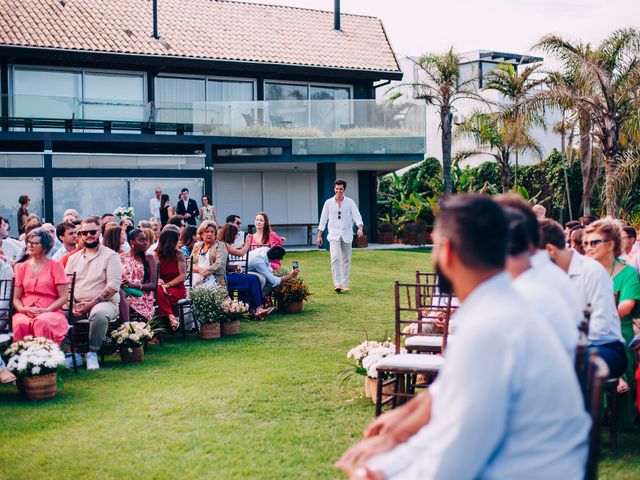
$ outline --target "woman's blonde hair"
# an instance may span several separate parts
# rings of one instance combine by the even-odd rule
[[[588,225],[585,230],[585,234],[598,233],[604,236],[607,241],[613,241],[614,245],[614,256],[617,257],[621,254],[621,229],[618,223],[610,217],[606,217]]]
[[[203,241],[203,235],[207,228],[212,227],[214,228],[214,239],[217,232],[217,227],[216,223],[210,220],[209,220],[202,222],[197,231],[197,236],[198,240]]]

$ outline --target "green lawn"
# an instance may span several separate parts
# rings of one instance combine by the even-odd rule
[[[301,315],[272,315],[267,322],[243,322],[241,336],[208,342],[191,335],[186,341],[172,339],[163,347],[151,346],[143,364],[122,366],[116,356],[110,358],[99,372],[63,373],[64,386],[53,401],[34,403],[21,400],[13,387],[0,385],[0,478],[235,478],[240,479],[337,478],[332,464],[347,446],[356,441],[373,415],[373,404],[363,397],[362,377],[354,378],[341,386],[337,373],[346,366],[346,351],[367,336],[374,339],[392,332],[392,280],[412,280],[415,269],[429,267],[430,255],[423,251],[354,251],[351,294],[337,295],[332,291],[328,254],[322,251],[288,255],[287,261],[299,258],[304,277],[314,292]],[[640,477],[637,435],[623,435],[618,453],[606,451],[602,478],[636,479]]]

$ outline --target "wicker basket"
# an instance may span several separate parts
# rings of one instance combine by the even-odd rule
[[[19,377],[17,380],[18,389],[22,395],[31,400],[44,400],[53,398],[57,392],[57,371],[49,374],[43,375],[24,377]]]
[[[199,328],[199,334],[202,339],[210,340],[211,339],[217,339],[221,337],[221,330],[220,323],[202,323]]]
[[[280,311],[288,313],[301,313],[303,309],[303,303],[304,302],[300,301],[299,302],[295,302],[288,304],[279,304],[278,306]]]
[[[122,347],[120,351],[120,354],[122,362],[127,364],[132,363],[136,363],[144,361],[144,351],[142,345],[137,347]],[[128,351],[131,348],[132,351]]]
[[[369,395],[368,395],[372,400],[375,405],[377,402],[377,379],[372,379],[366,376],[366,381],[368,385]],[[382,399],[383,401],[390,397],[384,395],[385,394],[393,394],[394,390],[394,384],[390,384],[383,387],[383,396]],[[365,386],[365,393],[367,389]]]
[[[236,335],[240,333],[240,322],[239,320],[235,320],[231,322],[223,322],[221,325],[222,334],[223,336],[227,336]]]

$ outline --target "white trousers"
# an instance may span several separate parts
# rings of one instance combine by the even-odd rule
[[[350,265],[352,253],[352,244],[341,239],[334,241],[330,241],[330,245],[331,267],[334,286],[340,285],[344,287],[349,287]]]

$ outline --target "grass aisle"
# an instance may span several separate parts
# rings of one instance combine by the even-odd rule
[[[165,347],[151,346],[143,364],[124,366],[113,356],[99,372],[63,373],[64,387],[52,402],[32,403],[21,400],[13,387],[0,385],[0,479],[60,478],[202,478],[231,479],[334,478],[338,476],[332,465],[345,448],[357,440],[373,415],[373,404],[363,397],[362,376],[341,385],[337,373],[346,366],[346,350],[363,340],[366,331],[373,340],[393,331],[393,279],[412,281],[414,270],[430,265],[430,255],[423,251],[354,251],[351,294],[333,294],[327,252],[289,254],[286,263],[299,258],[303,274],[313,294],[301,315],[272,315],[267,322],[244,322],[239,337],[208,342],[191,335],[186,341],[173,339]],[[606,449],[601,479],[640,479],[639,435],[621,435],[619,451],[614,455]]]

